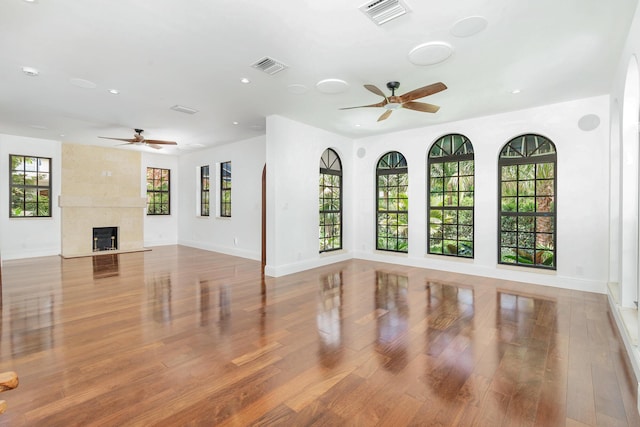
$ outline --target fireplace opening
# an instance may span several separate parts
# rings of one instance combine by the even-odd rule
[[[93,252],[116,250],[118,249],[118,227],[93,227]]]

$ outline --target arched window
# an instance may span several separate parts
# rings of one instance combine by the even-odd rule
[[[517,137],[507,143],[501,151],[499,161],[499,177],[500,181],[499,192],[499,263],[536,267],[556,270],[556,168],[557,158],[554,144],[546,138],[539,135],[528,134]]]
[[[330,149],[326,149],[322,155],[320,161],[319,188],[319,251],[323,252],[342,249],[342,171],[340,158],[334,150]]]
[[[464,136],[457,134],[450,134],[442,137],[433,144],[429,152],[428,161],[429,178],[428,183],[428,222],[429,226],[428,245],[428,253],[462,257],[473,258],[474,252],[473,240],[474,234],[474,155],[472,143]]]
[[[408,184],[408,170],[406,160],[400,152],[389,152],[382,156],[377,165],[376,174],[377,216],[376,239],[376,249],[380,250],[400,252],[408,252],[408,198],[407,194]]]

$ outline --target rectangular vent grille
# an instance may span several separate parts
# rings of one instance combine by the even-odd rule
[[[264,57],[251,65],[251,66],[264,72],[270,75],[273,75],[287,68],[287,66],[281,62],[269,57]]]
[[[179,105],[175,105],[169,108],[175,111],[184,113],[189,114],[194,114],[198,112],[197,110],[183,106]]]
[[[407,5],[399,0],[377,0],[366,4],[359,7],[359,9],[373,21],[377,24],[381,25],[389,21],[405,14],[410,11]]]

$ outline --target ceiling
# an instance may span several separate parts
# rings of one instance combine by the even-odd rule
[[[637,0],[548,0],[526,1],[500,0],[405,0],[410,12],[379,26],[360,10],[364,0],[127,0],[3,0],[0,4],[0,133],[115,147],[119,142],[97,138],[101,136],[131,138],[134,128],[143,128],[146,138],[176,140],[179,146],[158,151],[173,154],[265,134],[265,117],[275,114],[354,138],[447,122],[608,93],[621,50],[636,6]],[[441,80],[449,89],[419,100],[441,106],[435,114],[399,109],[385,121],[377,122],[384,108],[343,109],[339,108],[377,103],[383,99],[362,87],[371,83],[388,94],[385,84],[393,80],[401,82],[397,95]],[[273,76],[250,66],[266,56],[287,66]],[[193,115],[169,109],[177,104],[198,111]],[[38,76],[26,75],[23,66],[38,70]]]

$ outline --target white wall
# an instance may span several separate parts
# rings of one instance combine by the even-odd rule
[[[3,260],[54,255],[60,254],[61,240],[60,210],[58,206],[58,199],[61,189],[61,145],[59,141],[54,141],[0,134],[0,189],[0,252]],[[51,196],[52,210],[52,218],[9,218],[9,154],[48,157],[52,159],[52,192]]]
[[[261,258],[261,213],[262,173],[265,162],[265,137],[261,136],[233,143],[182,155],[179,159],[180,179],[178,187],[179,201],[177,212],[179,217],[178,234],[178,244],[220,252],[257,260]],[[230,160],[232,164],[232,218],[222,218],[217,216],[216,206],[217,188],[216,169],[215,165]],[[210,165],[210,217],[200,217],[198,208],[199,198],[199,167]]]
[[[351,198],[354,193],[353,143],[350,139],[278,116],[269,116],[267,120],[266,153],[267,165],[267,259],[266,275],[279,276],[346,259],[352,258],[353,244],[353,203]],[[341,158],[343,169],[343,250],[320,254],[319,247],[318,181],[320,157],[327,148],[333,148]]]
[[[359,244],[356,256],[362,258],[548,285],[604,293],[608,269],[608,119],[609,97],[597,97],[514,112],[411,130],[403,132],[366,138],[356,142],[356,149],[366,149],[366,156],[355,161],[358,195],[356,240]],[[557,195],[557,272],[552,272],[523,267],[510,267],[497,264],[498,167],[497,162],[500,150],[512,138],[525,133],[538,133],[550,139],[556,144],[558,162]],[[471,261],[426,254],[426,167],[427,153],[433,142],[448,133],[460,133],[468,137],[474,146],[475,156],[475,258]],[[407,157],[409,173],[409,253],[405,255],[390,255],[375,250],[374,173],[376,163],[383,154],[395,149]],[[597,114],[602,120],[597,129],[586,133],[578,128],[578,119],[587,114]]]
[[[459,272],[603,293],[606,288],[608,269],[608,131],[608,95],[576,101],[366,138],[353,142],[339,136],[277,116],[267,118],[268,238],[268,275],[282,275],[346,258],[352,257]],[[497,265],[497,159],[502,146],[512,138],[525,133],[537,133],[552,139],[558,151],[557,240],[557,271]],[[475,240],[475,260],[466,260],[426,255],[426,161],[428,149],[435,140],[448,133],[463,133],[474,144],[476,165]],[[396,254],[375,250],[375,167],[382,154],[395,149],[407,158],[409,173],[409,254]],[[327,147],[332,147],[341,155],[346,178],[344,191],[345,223],[345,250],[341,257],[327,259],[318,255],[317,181],[319,156]],[[600,127],[586,133],[578,128],[578,119],[587,114],[597,114],[601,120]]]
[[[179,206],[180,202],[178,157],[176,156],[144,152],[142,155],[142,181],[141,186],[142,192],[141,196],[146,198],[146,171],[147,167],[161,168],[170,170],[170,215],[145,215],[144,222],[144,247],[177,244],[178,240]]]
[[[638,231],[640,227],[638,216],[639,161],[638,156],[639,146],[638,129],[639,99],[640,95],[638,85],[640,78],[637,64],[640,57],[640,11],[636,8],[625,46],[618,62],[611,88],[611,107],[610,112],[612,127],[610,131],[612,142],[611,171],[617,176],[611,180],[612,202],[617,203],[610,221],[610,239],[612,246],[610,255],[611,263],[609,298],[611,309],[634,369],[636,379],[640,379],[640,351],[638,345],[640,338],[640,318],[635,304],[639,291]],[[640,410],[640,396],[637,403]]]

